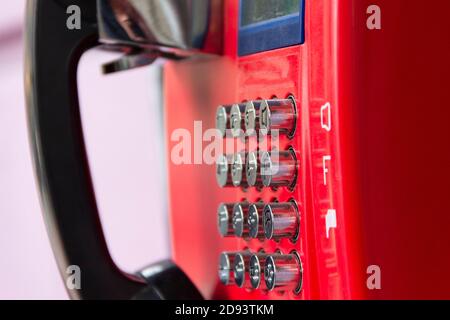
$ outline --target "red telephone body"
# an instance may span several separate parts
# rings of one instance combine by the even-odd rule
[[[280,137],[281,148],[293,147],[298,154],[299,176],[295,189],[291,191],[286,188],[257,190],[236,188],[222,189],[217,186],[214,164],[176,165],[169,161],[170,220],[174,259],[190,277],[206,298],[243,299],[365,299],[450,298],[450,253],[450,211],[445,202],[450,190],[447,184],[450,178],[450,118],[448,80],[450,72],[450,28],[448,22],[450,4],[448,0],[423,1],[314,0],[306,1],[304,44],[239,57],[237,53],[239,0],[225,0],[223,5],[224,31],[223,56],[172,62],[165,66],[164,76],[166,124],[169,160],[172,148],[177,142],[170,139],[174,129],[185,128],[194,133],[194,121],[202,121],[203,129],[213,128],[217,105],[259,99],[284,98],[291,94],[296,98],[298,109],[297,131],[294,138]],[[303,287],[301,293],[248,290],[220,284],[217,274],[218,256],[223,251],[237,251],[245,249],[287,253],[294,249],[300,254],[303,267]],[[296,244],[286,239],[279,242],[220,238],[216,225],[216,211],[220,202],[288,200],[296,199],[300,209],[300,236]],[[368,8],[374,4],[381,8],[381,30],[371,30],[367,28]],[[372,265],[380,267],[381,289],[369,290],[367,283]],[[334,214],[336,224],[326,227],[327,215]]]

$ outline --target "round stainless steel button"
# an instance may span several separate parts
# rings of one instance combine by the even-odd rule
[[[234,232],[232,218],[232,214],[234,205],[232,204],[223,203],[219,205],[218,210],[218,215],[217,219],[219,232],[223,237],[229,237],[234,236]]]
[[[245,109],[245,124],[246,134],[247,136],[251,136],[257,134],[259,130],[259,114],[260,108],[262,101],[258,100],[259,101],[251,101],[247,102]]]
[[[216,114],[216,127],[220,132],[223,138],[224,137],[226,136],[226,129],[230,129],[229,118],[229,114],[231,110],[231,106],[229,105],[223,105],[218,107]]]
[[[231,166],[227,156],[225,155],[220,155],[216,162],[216,178],[219,186],[223,188],[224,187],[232,186],[231,170]]]
[[[236,285],[241,288],[246,287],[250,288],[250,283],[248,275],[249,262],[250,258],[250,253],[246,252],[242,253],[238,253],[235,255],[234,264],[234,277]]]
[[[262,212],[265,204],[259,203],[255,204],[253,204],[249,206],[248,213],[248,219],[249,233],[250,237],[262,240],[265,236],[263,224]]]
[[[261,174],[263,185],[267,187],[285,187],[294,188],[297,180],[298,170],[297,162],[294,150],[290,150],[288,151],[281,151],[263,152],[261,156]]]
[[[297,113],[295,101],[289,98],[290,99],[281,99],[263,100],[261,105],[259,118],[261,133],[267,135],[273,134],[275,131],[281,133],[286,134],[290,137],[294,136],[297,120]]]
[[[247,221],[248,211],[249,205],[245,203],[238,203],[240,204],[236,204],[233,208],[233,225],[234,233],[237,237],[241,237],[245,238],[249,236],[249,231]]]
[[[298,294],[301,291],[303,282],[303,271],[300,257],[295,253],[285,255],[279,254],[270,255],[266,258],[264,272],[265,283],[268,290],[293,291]]]
[[[240,137],[244,136],[244,132],[243,127],[244,129],[245,115],[245,104],[235,104],[231,107],[230,114],[230,122],[231,132],[233,137]]]
[[[247,155],[246,168],[246,172],[247,182],[249,186],[254,186],[259,187],[263,186],[262,181],[259,170],[258,171],[259,165],[258,152],[251,152]]]
[[[266,289],[265,281],[262,281],[265,265],[265,260],[267,257],[267,255],[262,253],[258,253],[251,256],[249,263],[249,270],[250,282],[253,289]]]
[[[229,285],[234,284],[234,279],[231,274],[234,263],[235,254],[233,253],[224,252],[220,255],[219,262],[218,275],[221,282],[225,285]]]
[[[244,173],[244,168],[245,166],[243,158],[243,154],[239,153],[238,153],[234,155],[232,167],[232,182],[235,187],[241,186],[245,186],[246,184],[246,176]]]
[[[300,219],[297,205],[293,202],[267,204],[264,208],[263,213],[263,221],[265,237],[269,240],[273,239],[277,241],[284,238],[288,238],[295,242],[299,236],[300,224]]]

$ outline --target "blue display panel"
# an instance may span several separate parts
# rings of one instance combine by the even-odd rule
[[[304,25],[305,0],[240,0],[239,31],[238,55],[242,56],[289,46],[303,44],[305,40]]]

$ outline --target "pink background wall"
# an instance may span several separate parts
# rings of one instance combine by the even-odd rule
[[[92,174],[102,220],[112,256],[120,267],[128,271],[133,271],[147,264],[170,256],[167,221],[166,180],[160,89],[160,71],[156,66],[104,77],[100,73],[100,62],[110,60],[112,55],[92,50],[83,58],[79,71],[80,97],[82,116]],[[0,12],[0,299],[63,299],[67,298],[50,246],[40,208],[31,160],[27,129],[23,90],[22,43],[23,10],[25,1],[5,1]]]

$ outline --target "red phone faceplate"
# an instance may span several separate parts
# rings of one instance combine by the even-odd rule
[[[450,298],[450,278],[446,275],[450,267],[450,212],[444,201],[450,192],[447,182],[450,178],[450,117],[448,79],[450,72],[450,29],[447,17],[450,13],[450,1],[438,0],[416,4],[406,0],[378,0],[376,4],[381,8],[382,30],[369,30],[366,25],[370,0],[310,0],[306,2],[306,44],[241,57],[237,57],[238,0],[224,0],[224,55],[169,63],[165,68],[164,79],[169,172],[170,217],[174,258],[198,286],[206,298],[249,299],[357,299]],[[194,135],[202,136],[202,132],[194,132],[194,121],[202,121],[203,131],[215,126],[216,106],[260,98],[285,97],[292,93],[298,101],[299,117],[296,136],[291,140],[281,136],[281,148],[294,147],[299,156],[300,176],[295,191],[263,189],[262,193],[253,188],[245,191],[239,188],[221,189],[217,186],[214,164],[175,165],[171,160],[172,148],[180,142],[171,138],[175,129],[186,128],[192,135],[192,161],[202,161],[202,156],[194,153]],[[294,249],[300,253],[304,270],[303,290],[300,294],[253,291],[220,285],[217,274],[218,258],[221,251],[238,251],[248,247],[253,251],[261,249],[271,253],[278,249],[286,253]],[[266,202],[276,199],[283,201],[295,198],[301,210],[301,234],[297,243],[252,240],[222,239],[217,230],[217,206],[222,202],[256,201],[261,198]],[[367,268],[373,264],[381,269],[381,290],[369,290],[366,284]],[[327,237],[326,218],[330,211],[336,214],[336,228],[330,228]],[[331,111],[331,124],[327,120],[327,110]]]

